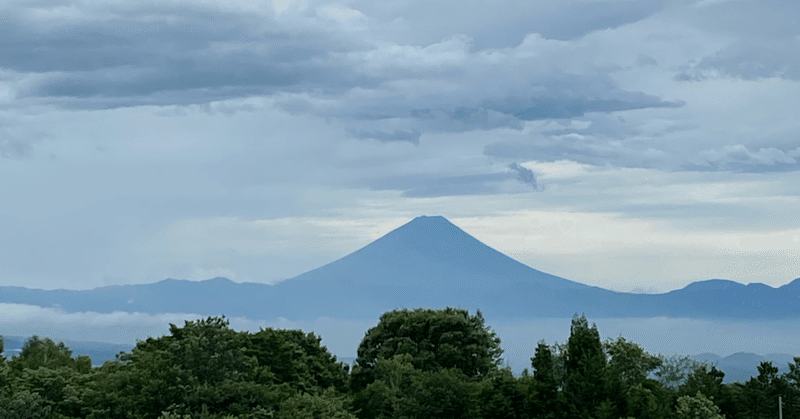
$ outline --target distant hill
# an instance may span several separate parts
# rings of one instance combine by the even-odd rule
[[[406,307],[442,308],[452,306],[481,310],[493,320],[522,320],[540,317],[570,317],[577,312],[594,318],[654,317],[658,316],[715,319],[783,319],[800,317],[800,278],[778,289],[760,284],[745,285],[725,280],[712,280],[693,283],[682,289],[662,294],[641,294],[621,293],[582,284],[542,272],[525,265],[487,246],[440,216],[424,217],[415,219],[362,248],[336,261],[275,285],[236,283],[224,278],[196,281],[169,279],[152,284],[102,287],[87,291],[30,289],[21,287],[0,287],[0,302],[28,304],[44,307],[58,307],[69,312],[92,311],[106,313],[117,311],[156,313],[177,312],[210,315],[244,316],[253,319],[272,319],[283,317],[295,320],[315,319],[323,316],[356,319],[376,318],[385,311]]]
[[[773,365],[779,368],[779,373],[784,373],[789,371],[788,364],[790,362],[794,363],[792,355],[784,354],[775,354],[759,355],[751,353],[744,353],[740,352],[724,357],[720,357],[719,355],[706,353],[692,356],[692,358],[715,366],[726,374],[722,382],[728,383],[737,382],[744,382],[748,380],[752,377],[758,377],[758,372],[757,368],[762,361],[771,361]]]

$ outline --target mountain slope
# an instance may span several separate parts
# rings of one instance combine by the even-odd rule
[[[296,277],[291,281],[327,281],[344,280],[365,284],[378,282],[405,285],[453,287],[453,278],[457,278],[457,285],[472,288],[482,288],[504,286],[520,281],[531,281],[540,286],[552,289],[585,289],[585,285],[536,270],[509,257],[482,243],[441,216],[425,217],[418,217],[361,249],[329,264]]]
[[[654,295],[619,293],[578,283],[533,269],[485,245],[442,217],[418,217],[362,248],[336,261],[275,285],[236,283],[223,278],[195,282],[170,279],[151,284],[103,287],[87,291],[57,290],[48,291],[14,287],[0,287],[0,302],[28,304],[46,307],[57,307],[69,312],[82,311],[110,312],[117,311],[157,313],[164,312],[180,312],[208,315],[244,316],[259,319],[289,318],[298,320],[331,317],[359,319],[376,318],[385,311],[406,307],[441,308],[451,306],[482,310],[494,319],[529,319],[537,317],[570,317],[575,313],[584,313],[592,317],[673,317],[759,319],[800,318],[800,279],[777,289],[761,284],[743,285],[732,281],[718,280],[701,281],[672,292]]]

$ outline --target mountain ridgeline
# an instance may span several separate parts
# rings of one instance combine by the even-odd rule
[[[338,260],[278,284],[236,283],[224,278],[196,281],[168,279],[152,284],[102,287],[87,291],[30,289],[22,287],[0,287],[0,303],[15,303],[59,308],[69,312],[91,311],[105,313],[117,311],[153,313],[178,312],[211,315],[243,316],[254,319],[272,319],[283,317],[295,320],[305,320],[326,317],[357,319],[375,318],[389,309],[422,307],[443,308],[448,306],[482,310],[487,316],[497,320],[523,320],[541,317],[571,317],[576,311],[595,318],[657,317],[766,320],[800,317],[800,278],[776,289],[760,283],[745,285],[730,281],[717,279],[693,283],[682,289],[662,294],[637,294],[616,292],[575,282],[533,269],[489,247],[440,216],[421,216],[392,231],[370,244]]]

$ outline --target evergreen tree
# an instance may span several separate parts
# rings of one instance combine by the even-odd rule
[[[604,410],[608,410],[608,400],[606,376],[606,358],[596,325],[590,326],[584,314],[580,317],[576,314],[572,320],[570,335],[567,344],[567,349],[565,363],[565,376],[563,388],[568,416],[577,419],[596,418],[602,405]]]
[[[477,399],[476,415],[483,419],[517,419],[521,417],[523,411],[524,397],[524,390],[518,385],[518,381],[513,375],[509,368],[503,368],[491,373],[479,383],[480,392]]]
[[[768,361],[762,361],[758,367],[758,377],[752,377],[740,387],[740,391],[738,395],[738,409],[741,413],[741,417],[745,417],[754,419],[769,418],[774,418],[778,411],[778,396],[783,396],[787,394],[789,389],[789,385],[784,376],[777,375],[779,370]]]
[[[784,417],[789,418],[800,417],[800,357],[794,357],[792,362],[788,362],[789,371],[782,376],[785,384],[785,394],[782,395]]]
[[[558,417],[562,409],[560,401],[561,396],[558,391],[558,384],[555,373],[555,360],[551,349],[544,341],[540,341],[537,346],[535,352],[535,356],[531,358],[531,363],[533,371],[533,376],[522,381],[529,383],[526,389],[523,410],[526,417],[540,419],[550,419]]]

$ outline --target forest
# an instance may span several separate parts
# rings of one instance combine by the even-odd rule
[[[115,360],[94,368],[88,356],[74,356],[66,345],[35,336],[28,339],[19,354],[9,359],[0,356],[0,419],[13,418],[248,419],[265,418],[330,419],[415,418],[534,419],[586,418],[609,419],[646,418],[749,419],[778,417],[779,405],[785,418],[800,417],[800,357],[795,357],[787,373],[778,374],[778,368],[767,361],[758,366],[758,375],[742,383],[723,384],[724,374],[714,366],[685,357],[654,355],[622,337],[601,341],[598,329],[582,315],[573,317],[567,342],[559,344],[540,341],[531,355],[531,366],[516,377],[503,362],[500,340],[479,312],[473,314],[461,309],[449,308],[440,310],[424,309],[386,311],[377,325],[365,333],[352,368],[332,355],[314,333],[267,328],[254,332],[232,330],[224,316],[185,322],[182,328],[171,323],[168,335],[137,342],[132,351],[119,353]]]

